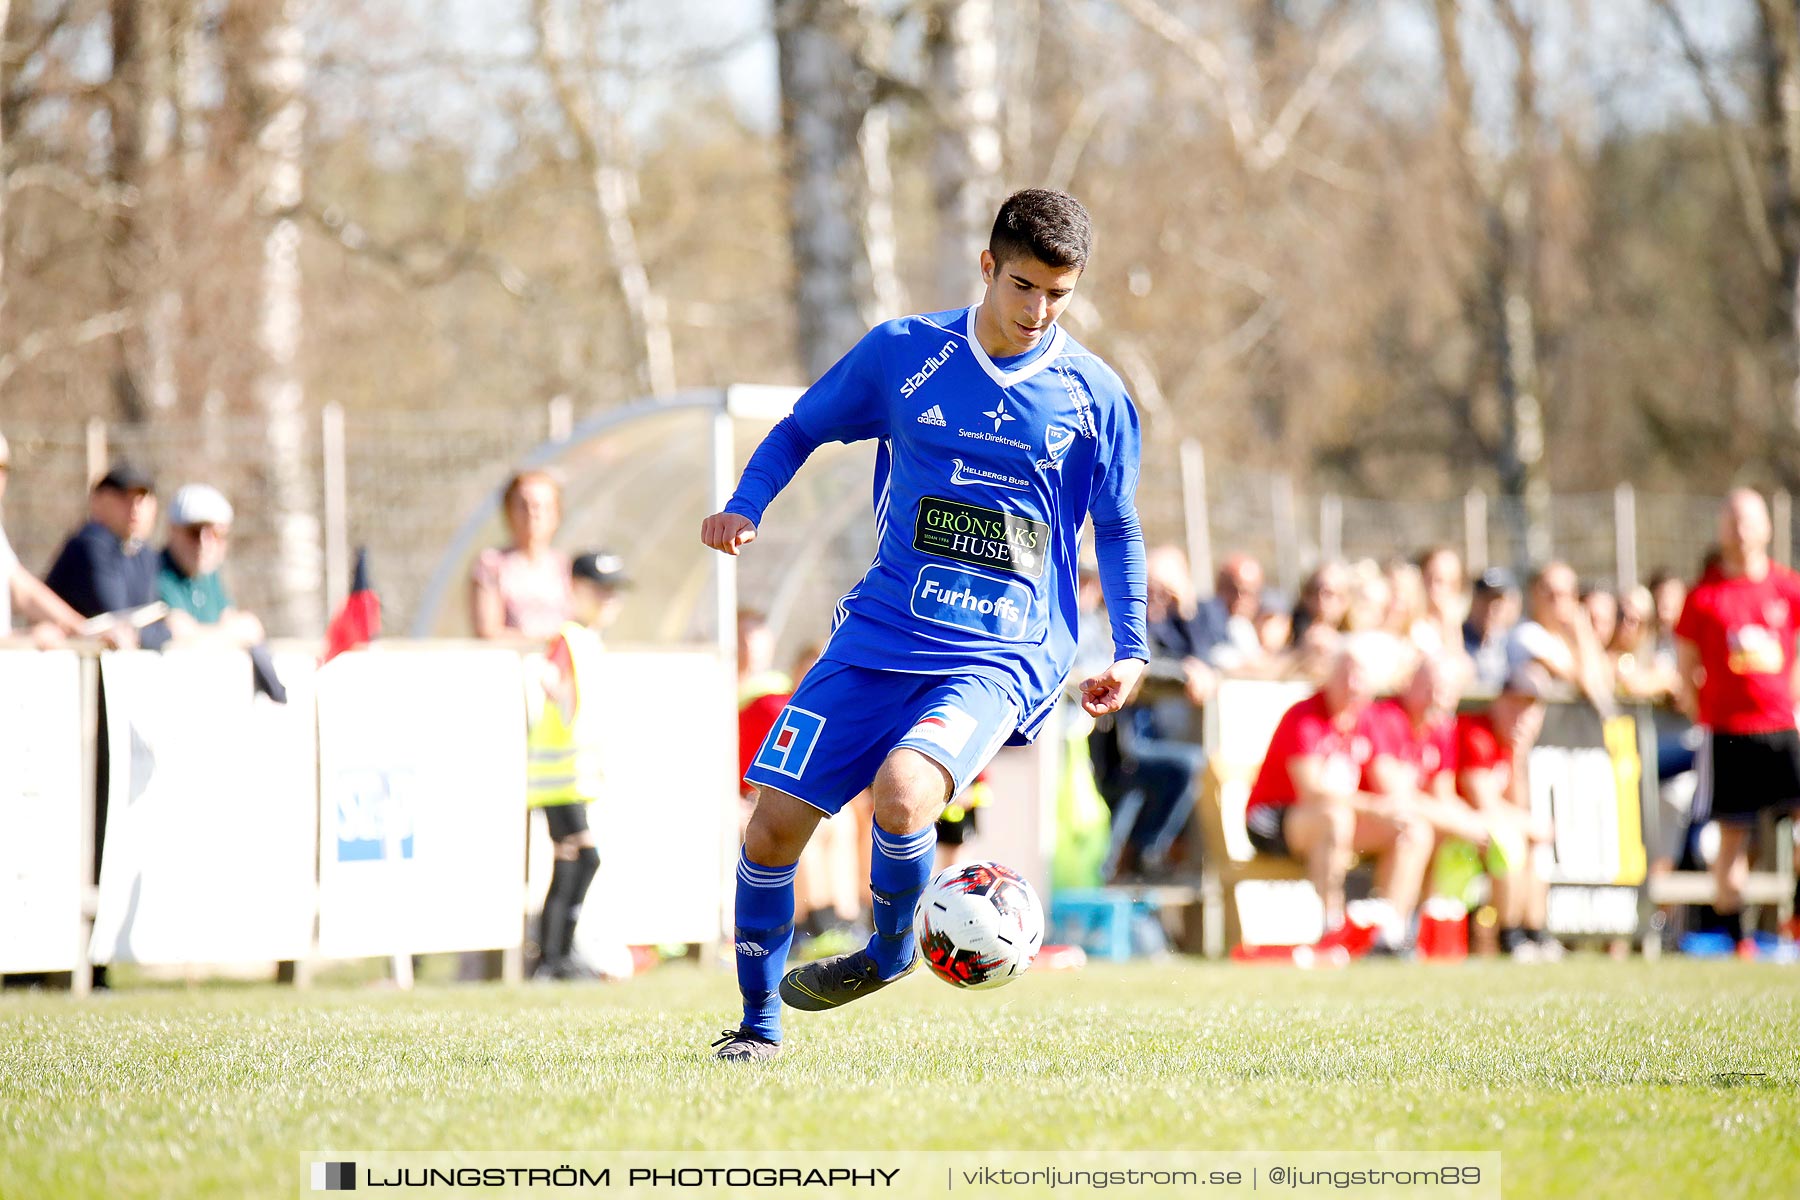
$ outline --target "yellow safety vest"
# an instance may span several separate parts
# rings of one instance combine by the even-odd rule
[[[574,704],[572,713],[566,716],[554,696],[546,694],[528,735],[528,805],[532,807],[585,803],[596,800],[603,782],[598,745],[603,706],[584,702],[585,685],[599,678],[598,656],[604,652],[600,635],[588,628],[572,622],[564,624],[558,635],[568,648]]]

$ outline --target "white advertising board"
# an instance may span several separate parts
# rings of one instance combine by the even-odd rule
[[[90,959],[97,963],[227,963],[304,958],[310,947],[316,838],[312,661],[305,656],[281,655],[275,662],[290,695],[285,706],[254,694],[249,657],[236,651],[192,649],[108,654],[101,661],[109,771],[106,830]]]
[[[0,651],[0,972],[67,971],[77,966],[83,858],[81,848],[84,762],[81,736],[80,663],[73,651]]]
[[[322,667],[317,675],[319,736],[319,954],[331,958],[516,947],[522,935],[521,881],[525,862],[525,718],[521,660],[512,651],[483,649],[376,650],[344,654]]]

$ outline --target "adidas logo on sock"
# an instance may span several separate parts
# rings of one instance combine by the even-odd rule
[[[946,426],[947,423],[941,410],[941,406],[935,405],[928,410],[920,414],[917,419],[919,423],[941,426]]]
[[[768,949],[746,940],[737,942],[735,946],[736,951],[749,957],[763,957],[771,953]]]

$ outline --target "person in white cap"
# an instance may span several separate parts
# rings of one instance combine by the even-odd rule
[[[84,618],[22,566],[13,550],[2,526],[0,526],[0,639],[10,638],[12,632],[15,608],[34,623],[30,632],[33,641],[40,647],[52,646],[79,631]],[[4,498],[10,470],[10,447],[4,435],[0,433],[0,498]]]
[[[176,492],[168,509],[169,539],[158,563],[158,594],[170,608],[168,623],[176,643],[222,643],[245,649],[264,641],[265,633],[258,617],[234,607],[220,574],[227,552],[234,512],[229,502],[217,489],[205,484],[187,484]]]

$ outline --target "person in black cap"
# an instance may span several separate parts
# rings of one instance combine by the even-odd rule
[[[1506,650],[1509,632],[1520,616],[1520,594],[1514,577],[1502,568],[1490,568],[1482,573],[1475,582],[1469,613],[1462,630],[1464,649],[1473,663],[1474,673],[1473,689],[1479,691],[1498,691],[1507,679],[1508,667]]]
[[[43,582],[84,618],[127,613],[158,602],[157,557],[145,544],[156,524],[157,504],[152,476],[130,464],[118,463],[97,482],[90,493],[90,520],[64,544]],[[93,868],[96,882],[103,858],[110,790],[110,739],[101,736],[96,745],[96,790]],[[167,625],[159,620],[138,630],[129,618],[121,618],[101,633],[104,641],[117,648],[161,649],[171,639]],[[95,987],[107,986],[104,966],[93,967]],[[99,704],[103,728],[106,715],[106,698],[103,684]]]
[[[146,541],[156,524],[157,506],[152,476],[128,463],[115,464],[95,485],[90,495],[90,520],[64,544],[43,582],[83,617],[127,612],[158,602],[156,555],[146,550]],[[170,638],[166,624],[157,621],[138,632],[134,642],[148,649],[160,649]],[[126,648],[133,644],[126,621],[115,626],[118,642]]]
[[[597,749],[606,709],[586,692],[599,677],[598,657],[604,650],[602,632],[616,620],[629,579],[619,556],[600,550],[575,556],[570,567],[573,620],[566,622],[548,646],[543,705],[532,722],[528,739],[528,805],[543,810],[555,850],[555,865],[541,916],[535,977],[553,979],[592,979],[598,973],[573,952],[574,931],[589,887],[600,861],[587,818],[587,805],[596,799],[603,783]]]

